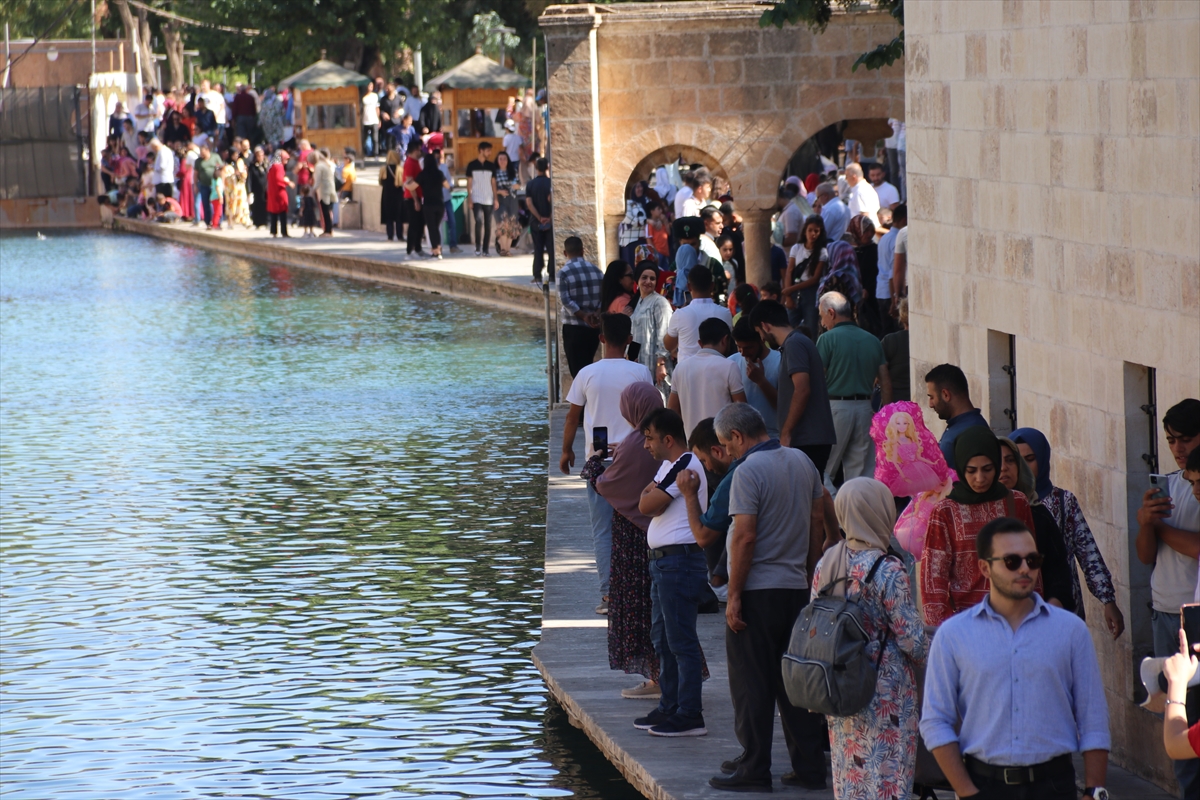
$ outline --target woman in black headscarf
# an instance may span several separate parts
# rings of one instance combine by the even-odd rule
[[[269,217],[267,209],[267,161],[264,150],[260,147],[255,147],[253,153],[253,159],[248,168],[247,179],[247,188],[251,195],[250,210],[251,222],[256,229],[268,225]]]

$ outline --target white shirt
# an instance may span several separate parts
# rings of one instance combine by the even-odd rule
[[[897,254],[907,254],[908,229],[909,229],[906,225],[897,235],[894,253]]]
[[[1178,613],[1180,606],[1191,601],[1195,596],[1195,582],[1198,569],[1197,560],[1181,554],[1160,541],[1158,545],[1156,561],[1151,575],[1152,609],[1173,614]],[[1168,489],[1174,508],[1170,517],[1164,518],[1163,522],[1181,530],[1200,533],[1200,503],[1195,499],[1189,482],[1182,477],[1182,472],[1178,471],[1168,476]]]
[[[364,126],[378,125],[380,121],[378,109],[379,107],[379,96],[373,92],[367,92],[362,99],[362,105],[363,113],[362,117]]]
[[[688,521],[686,504],[681,495],[676,481],[664,491],[674,499],[662,514],[652,518],[647,531],[647,543],[649,548],[655,548],[679,544],[696,544]],[[706,474],[698,458],[690,451],[680,456],[680,459],[690,458],[686,468],[698,475],[700,484],[697,495],[702,513],[708,509],[708,495]],[[677,462],[663,462],[655,476],[655,482],[661,482]]]
[[[222,125],[226,124],[226,104],[224,96],[220,93],[215,91],[210,91],[201,95],[205,99],[208,109],[212,111],[217,124]]]
[[[151,178],[154,184],[173,183],[175,178],[175,160],[173,151],[165,145],[158,148],[154,161]]]
[[[900,202],[899,193],[895,186],[886,181],[877,186],[871,187],[875,190],[880,207],[889,208]]]
[[[521,164],[521,158],[520,149],[524,141],[518,133],[510,132],[503,137],[502,144],[512,164]]]
[[[714,239],[706,232],[701,234],[699,241],[699,249],[702,254],[719,262],[722,262],[720,251],[716,244]]]
[[[877,214],[880,207],[880,199],[873,186],[865,180],[861,180],[851,189],[848,203],[852,218],[864,213],[872,222],[877,230],[880,226]]]
[[[717,351],[710,348],[701,348],[695,356],[679,364],[672,376],[672,393],[678,395],[685,429],[689,438],[698,423],[704,419],[715,416],[721,409],[733,402],[733,395],[744,391],[741,369],[738,364],[727,359]]]
[[[153,133],[156,121],[152,105],[142,101],[134,108],[133,117],[136,131]]]
[[[793,245],[789,252],[789,256],[794,262],[798,266],[808,259],[812,252],[802,243],[798,243]],[[806,266],[800,276],[793,276],[793,280],[800,281],[807,280],[813,277],[811,273],[811,268]],[[823,247],[817,262],[824,262],[828,263],[828,257],[827,248]]]
[[[685,207],[685,202],[691,198],[693,194],[692,188],[688,186],[683,186],[676,191],[674,201],[675,218],[678,219],[687,216],[684,211]]]
[[[675,311],[668,324],[666,334],[678,338],[678,361],[681,365],[685,359],[696,354],[700,349],[698,338],[698,330],[701,323],[710,318],[721,318],[732,330],[732,315],[726,307],[718,305],[710,298],[698,298],[692,300],[688,305]]]
[[[583,426],[586,443],[586,457],[590,459],[596,452],[593,447],[593,427],[607,427],[610,446],[621,441],[632,431],[632,427],[620,413],[620,395],[628,385],[639,382],[654,383],[649,370],[641,363],[620,359],[604,358],[581,369],[571,386],[566,399],[569,403],[582,406],[584,410]]]

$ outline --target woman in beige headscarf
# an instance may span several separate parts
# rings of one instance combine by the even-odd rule
[[[875,660],[883,647],[875,694],[867,708],[850,717],[828,717],[835,796],[841,800],[890,800],[910,797],[915,767],[919,710],[914,665],[924,663],[929,647],[921,616],[915,605],[907,573],[900,559],[886,555],[897,516],[893,496],[883,483],[869,478],[855,478],[843,484],[834,502],[836,515],[846,538],[828,551],[814,571],[813,590],[848,596],[861,607],[868,640],[866,655]]]

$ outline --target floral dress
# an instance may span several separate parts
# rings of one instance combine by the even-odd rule
[[[849,596],[861,605],[868,637],[867,656],[877,659],[885,629],[888,633],[874,696],[865,710],[848,717],[826,716],[830,733],[834,795],[837,800],[908,800],[911,794],[916,760],[919,708],[914,665],[924,663],[930,646],[911,591],[909,579],[902,562],[892,557],[881,563],[869,586],[862,588],[862,582],[882,553],[877,550],[847,551],[847,563],[850,580]],[[815,570],[814,583],[823,585],[834,576],[821,576],[822,563]]]
[[[1076,497],[1070,491],[1054,487],[1041,503],[1054,518],[1063,534],[1068,554],[1068,562],[1075,560],[1082,569],[1089,589],[1101,604],[1107,604],[1116,600],[1111,574],[1098,547]],[[1077,569],[1071,568],[1070,573],[1076,613],[1084,619],[1084,605]]]

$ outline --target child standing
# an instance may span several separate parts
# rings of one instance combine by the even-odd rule
[[[219,230],[221,226],[223,204],[224,198],[224,188],[223,169],[215,175],[211,185],[210,193],[210,198],[212,209],[212,216],[211,229],[215,230]],[[227,165],[224,169],[228,169]]]
[[[314,228],[317,223],[317,210],[316,201],[312,194],[312,183],[299,186],[299,191],[301,195],[301,224],[304,229],[304,237],[315,237]]]

